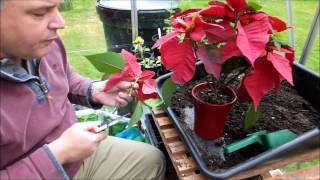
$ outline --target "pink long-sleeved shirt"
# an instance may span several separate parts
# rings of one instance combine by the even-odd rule
[[[51,46],[51,51],[44,57],[40,60],[28,60],[27,66],[27,70],[13,63],[7,59],[0,60],[0,180],[11,179],[67,179],[75,174],[80,166],[81,162],[63,165],[59,164],[47,145],[58,137],[69,127],[76,122],[76,116],[71,102],[83,105],[90,106],[89,87],[91,82],[75,73],[70,67],[67,61],[65,50],[61,41],[57,39]],[[45,89],[49,90],[49,95],[53,98],[50,103],[44,94]],[[39,84],[43,84],[41,88]]]

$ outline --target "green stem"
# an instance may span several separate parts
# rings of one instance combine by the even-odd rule
[[[214,91],[213,81],[214,77],[215,76],[211,75],[212,80],[209,79],[209,76],[205,76],[206,78],[206,80],[211,90]]]
[[[143,61],[144,57],[144,53],[143,55],[144,51],[143,53],[143,48],[141,44],[139,44],[139,46],[140,56]]]
[[[131,96],[132,94],[133,87],[130,87],[128,94],[128,96]],[[134,84],[138,82],[140,79],[139,77],[136,77],[134,83]]]

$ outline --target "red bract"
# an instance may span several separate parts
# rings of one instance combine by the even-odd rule
[[[236,30],[231,27],[230,22],[231,21],[223,21],[216,23],[221,26],[224,29],[208,29],[206,30],[207,34],[206,34],[208,39],[208,43],[210,44],[220,42],[225,42],[230,40],[234,40],[236,36]]]
[[[186,11],[185,11],[181,13],[176,14],[171,20],[172,27],[174,28],[175,32],[184,33],[190,30],[192,25],[193,26],[194,26],[193,24],[192,13],[195,13],[199,11],[200,10],[195,9],[191,9]]]
[[[218,18],[222,18],[230,20],[236,20],[236,16],[234,12],[225,4],[221,2],[215,1],[213,1],[209,3],[209,7],[204,9],[200,11],[200,15],[202,15],[206,20],[206,17],[210,18],[211,17]]]
[[[278,71],[278,73],[292,85],[293,85],[292,70],[292,65],[291,60],[288,59],[280,55],[273,52],[268,52],[267,59],[272,63],[274,68]]]
[[[190,36],[194,41],[199,42],[206,37],[207,34],[213,34],[220,37],[223,37],[224,33],[223,32],[224,28],[218,24],[209,23],[205,22],[202,18],[198,17],[196,17],[194,21],[194,25],[193,31],[190,32]]]
[[[157,41],[152,47],[152,48],[156,48],[162,46],[160,45],[164,44],[170,40],[174,38],[176,38],[179,33],[174,31],[174,32],[169,33],[162,37],[158,40]]]
[[[250,95],[248,93],[244,84],[244,79],[246,79],[247,75],[246,75],[243,80],[242,80],[240,85],[236,90],[237,96],[239,100],[243,102],[244,101],[252,101]]]
[[[274,53],[273,49],[276,47],[272,46],[269,49],[269,51],[265,57],[258,59],[252,72],[244,78],[244,85],[254,103],[255,109],[257,108],[262,97],[268,93],[274,87],[278,92],[281,86],[280,82],[282,79],[286,79],[293,86],[292,68],[292,64],[290,60],[278,54]],[[285,52],[290,53],[290,50]]]
[[[249,10],[249,7],[247,3],[246,4],[246,0],[227,0],[227,5],[228,3],[229,7],[231,7],[234,11],[237,16],[240,13],[241,14]]]
[[[212,74],[218,79],[220,79],[220,75],[223,63],[224,63],[229,59],[236,56],[240,56],[242,55],[236,44],[232,39],[231,41],[229,41],[219,49],[206,48],[205,46],[201,46],[199,47],[197,52],[198,56],[203,63],[207,73]]]
[[[205,69],[207,73],[212,74],[218,79],[220,78],[221,66],[224,62],[224,61],[221,57],[221,53],[216,49],[209,49],[204,46],[200,46],[198,49],[197,54],[199,58],[200,58],[204,65]]]
[[[180,44],[178,38],[173,38],[162,45],[160,51],[162,55],[161,57],[163,65],[169,70],[173,71],[172,79],[176,82],[176,83],[181,84],[188,82],[193,76],[195,72],[195,68],[196,58],[193,44],[186,40],[185,40],[181,43]]]
[[[154,98],[158,98],[158,94],[157,94],[155,89],[156,85],[156,81],[153,79],[151,78],[154,76],[154,72],[152,71],[150,71],[146,70],[148,71],[143,71],[141,77],[141,81],[138,82],[139,86],[137,97],[140,101],[143,101],[147,99]]]
[[[174,16],[175,17],[171,20],[172,26],[173,28],[174,26],[175,31],[180,32],[180,33],[192,31],[195,26],[195,18],[196,18],[200,15],[198,14],[199,10],[193,9],[191,9],[178,14]]]
[[[284,46],[280,49],[282,49],[286,51],[285,53],[285,57],[290,61],[291,66],[293,66],[294,60],[294,49],[288,46]]]
[[[125,59],[125,66],[123,70],[119,73],[111,75],[105,86],[103,91],[107,91],[113,87],[118,83],[121,81],[128,81],[133,82],[137,81],[139,85],[138,94],[137,96],[139,100],[143,101],[146,99],[153,98],[157,97],[156,88],[155,90],[156,84],[156,83],[154,79],[151,78],[156,74],[152,71],[146,70],[147,71],[142,71],[141,69],[141,65],[137,62],[136,57],[132,54],[125,50],[122,50],[122,54]]]
[[[156,81],[154,79],[150,79],[148,80],[140,81],[138,82],[139,88],[137,94],[137,99],[140,101],[144,101],[148,99],[154,99],[158,98],[158,95],[156,91]]]
[[[269,40],[269,33],[268,35],[269,28],[269,24],[268,17],[263,13],[259,13],[255,14],[249,15],[244,19],[249,20],[247,19],[255,20],[246,25],[244,25],[239,21],[238,20],[237,26],[238,30],[237,41],[237,45],[243,54],[243,55],[247,57],[251,64],[254,65],[255,60],[260,57],[265,55],[266,52],[265,47],[267,43]]]
[[[274,86],[275,81],[276,82],[280,82],[279,79],[279,75],[276,70],[273,66],[271,62],[266,60],[266,57],[262,57],[264,58],[259,58],[255,63],[254,68],[244,79],[244,85],[253,102],[255,110],[256,110],[262,98],[263,97],[270,91],[271,91]]]
[[[218,24],[205,22],[201,15],[199,11],[194,11],[195,10],[184,12],[175,17],[172,21],[172,26],[174,27],[175,31],[175,32],[184,33],[186,37],[191,37],[194,41],[199,42],[205,38],[207,33],[210,34],[217,34],[222,37],[223,35],[223,30],[224,28]]]
[[[267,50],[272,52],[273,51],[277,51],[281,53],[285,54],[285,58],[289,61],[291,66],[293,65],[294,59],[294,51],[291,47],[287,46],[283,46],[279,48],[278,48],[274,46],[269,46],[268,45]]]
[[[272,25],[273,30],[276,30],[278,32],[284,31],[284,30],[288,29],[288,28],[285,22],[284,22],[280,19],[276,17],[270,16],[269,15],[269,20],[271,25]]]

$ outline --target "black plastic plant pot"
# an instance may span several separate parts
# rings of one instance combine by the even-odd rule
[[[101,0],[97,2],[97,12],[103,24],[105,37],[108,51],[120,52],[123,48],[130,51],[132,46],[131,9],[131,5],[130,0]],[[163,34],[165,25],[164,20],[170,17],[170,9],[177,11],[177,7],[178,1],[176,0],[172,1],[168,0],[137,0],[138,20],[139,25],[138,30],[138,35],[144,39],[147,46],[153,45],[152,36],[158,34],[158,28],[160,28]]]
[[[214,171],[208,168],[201,156],[199,148],[193,143],[189,134],[185,132],[178,118],[171,107],[167,106],[165,109],[168,115],[171,119],[175,127],[178,131],[181,137],[187,146],[191,155],[198,165],[201,173],[211,179],[225,179],[269,161],[275,161],[280,160],[280,158],[300,152],[300,153],[314,148],[319,148],[320,144],[320,128],[318,127],[302,134],[295,139],[274,149],[266,151],[227,169],[219,169],[219,171]],[[300,96],[304,97],[319,113],[320,111],[320,75],[313,72],[298,64],[294,64],[293,72],[295,88],[298,92]],[[170,95],[175,91],[173,81],[167,81],[171,76],[172,72],[162,76],[157,79],[157,90],[161,98],[166,104],[170,104]],[[201,71],[203,71],[203,65],[198,63],[197,66],[197,71],[194,78],[201,77]]]

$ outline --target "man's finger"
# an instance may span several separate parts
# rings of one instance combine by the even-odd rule
[[[123,107],[127,105],[129,103],[124,99],[122,98],[118,95],[116,98],[116,102],[118,106]]]
[[[119,81],[118,88],[123,90],[128,89],[131,87],[131,82],[125,81],[121,81],[120,83]]]
[[[120,98],[121,98],[128,102],[133,100],[132,93],[130,96],[127,94],[122,92],[118,92],[120,93],[118,94]]]
[[[96,137],[95,141],[98,142],[99,142],[105,139],[107,136],[106,132],[101,132],[97,134],[96,133]]]
[[[119,88],[125,90],[132,88],[134,89],[138,89],[139,87],[139,85],[137,83],[125,81],[121,81],[118,85]]]
[[[101,121],[86,121],[88,122],[84,122],[78,123],[78,125],[81,129],[86,130],[93,128],[101,124]]]

